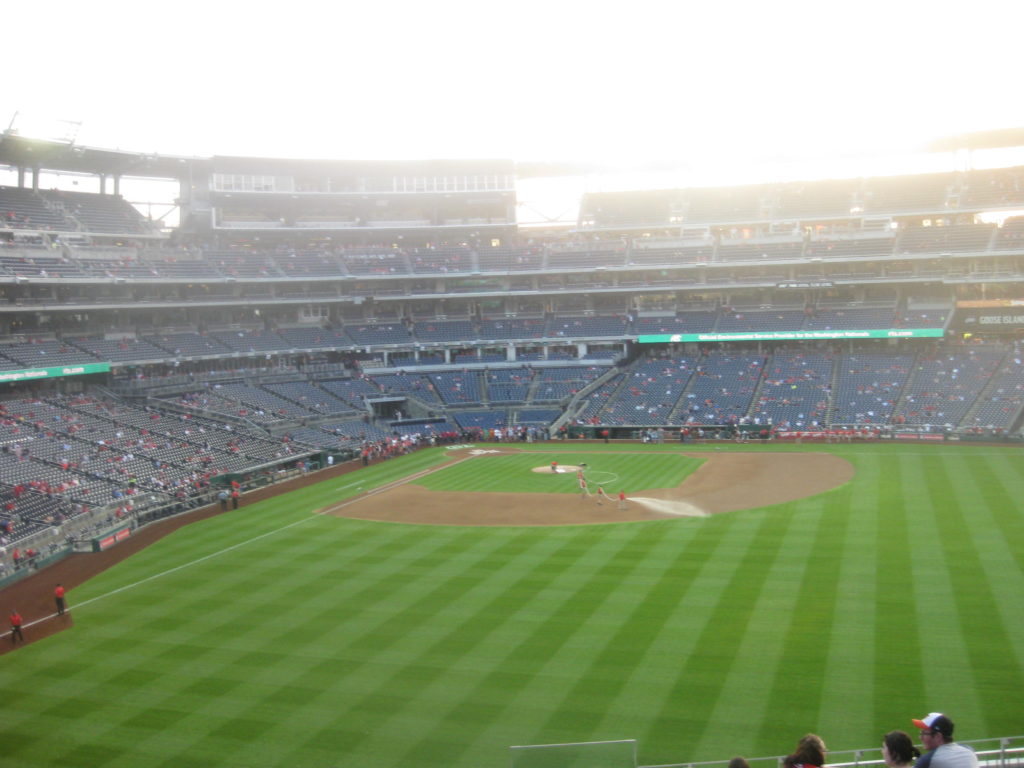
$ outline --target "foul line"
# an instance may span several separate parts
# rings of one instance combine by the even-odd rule
[[[453,462],[429,468],[370,490],[359,496],[344,502],[321,509],[317,514],[326,514],[340,510],[363,501],[368,498],[394,489],[441,470],[453,467],[475,457],[467,456]]]

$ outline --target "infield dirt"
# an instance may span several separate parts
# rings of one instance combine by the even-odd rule
[[[585,499],[581,494],[547,493],[474,493],[431,490],[410,482],[348,501],[321,511],[326,514],[359,519],[407,523],[476,526],[510,526],[564,525],[638,521],[713,514],[782,503],[827,491],[848,482],[854,475],[853,466],[844,459],[828,453],[760,453],[725,452],[688,454],[706,461],[678,487],[628,490],[626,509],[620,509],[614,497],[598,505],[596,495]],[[517,450],[508,447],[500,452],[473,457],[473,461],[487,461]],[[536,472],[548,471],[539,453]],[[466,457],[465,451],[452,451],[452,461]],[[561,469],[575,472],[576,466]]]

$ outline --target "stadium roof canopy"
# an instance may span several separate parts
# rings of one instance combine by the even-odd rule
[[[29,138],[7,131],[0,135],[0,164],[8,166],[93,174],[124,175],[159,178],[180,178],[187,176],[190,165],[201,160],[182,156],[172,156],[85,147],[72,143]]]
[[[930,150],[938,152],[965,150],[997,149],[1011,147],[1024,147],[1024,127],[1012,128],[965,133],[946,137],[937,140],[929,145]]]

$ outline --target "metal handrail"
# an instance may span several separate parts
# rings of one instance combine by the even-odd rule
[[[974,750],[979,759],[979,764],[988,768],[1009,768],[1013,766],[1024,766],[1024,735],[959,741],[956,742]],[[853,750],[829,750],[827,768],[858,768],[885,764],[880,755],[880,746]],[[727,760],[699,761],[637,766],[638,768],[723,768],[729,764]],[[784,755],[747,758],[748,764],[754,768],[772,768],[783,765]],[[866,755],[872,756],[866,759]]]

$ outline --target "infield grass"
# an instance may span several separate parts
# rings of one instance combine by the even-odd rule
[[[833,749],[872,747],[888,729],[913,730],[908,719],[935,710],[951,714],[963,739],[1020,733],[1024,701],[1024,458],[1020,449],[960,446],[821,446],[850,460],[857,470],[852,482],[831,492],[787,504],[714,516],[595,526],[472,528],[377,523],[310,514],[359,492],[439,465],[443,450],[423,451],[189,526],[69,593],[75,628],[1,657],[0,762],[3,766],[380,767],[500,768],[509,745],[637,738],[643,765],[785,753],[803,732],[820,732]],[[522,456],[475,458],[416,481],[432,488],[551,492],[551,481],[523,470],[557,460],[619,475],[626,490],[677,484],[700,462],[679,456],[678,446],[572,446],[547,443]],[[728,446],[725,450],[801,450],[797,447]],[[567,494],[576,491],[572,474],[564,476]]]

